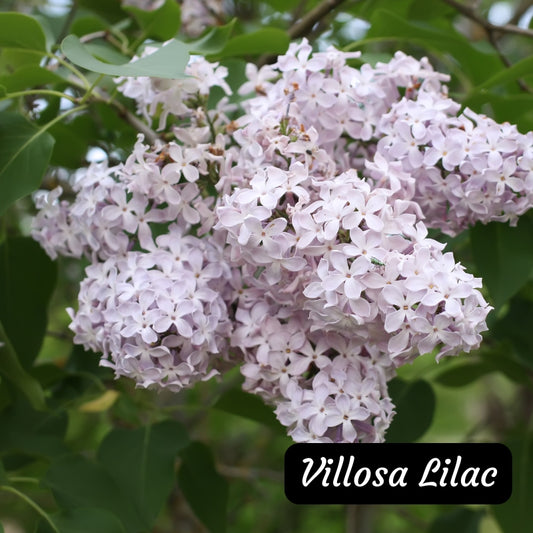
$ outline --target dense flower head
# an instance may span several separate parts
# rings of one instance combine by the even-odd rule
[[[118,79],[120,92],[135,99],[139,113],[175,139],[149,147],[141,136],[125,162],[114,167],[96,163],[75,175],[64,196],[61,188],[37,194],[33,235],[53,258],[57,255],[85,256],[91,261],[80,289],[78,311],[70,310],[76,342],[103,354],[101,362],[144,387],[164,387],[176,391],[239,364],[246,388],[274,406],[278,419],[298,442],[383,442],[395,410],[386,387],[398,367],[430,352],[439,358],[477,349],[490,307],[480,292],[481,280],[468,273],[438,241],[428,237],[428,227],[454,234],[478,221],[514,221],[531,206],[533,184],[531,134],[520,134],[516,128],[460,108],[447,94],[446,75],[434,71],[426,58],[419,61],[398,51],[387,64],[350,66],[360,55],[331,49],[314,53],[306,40],[294,44],[272,65],[246,67],[246,81],[234,91],[243,98],[238,107],[223,97],[211,106],[210,89],[216,86],[229,96],[225,67],[192,57],[185,80]]]
[[[133,251],[112,255],[106,261],[94,263],[86,269],[86,276],[80,287],[78,311],[69,310],[72,320],[71,328],[75,334],[75,342],[95,351],[103,353],[103,364],[114,369],[116,376],[125,376],[135,379],[143,388],[155,384],[176,391],[197,381],[210,378],[217,373],[227,355],[227,338],[231,330],[227,306],[224,297],[225,280],[229,278],[229,268],[221,258],[223,250],[213,241],[184,235],[179,225],[170,225],[168,233],[157,237],[157,250],[146,253]]]

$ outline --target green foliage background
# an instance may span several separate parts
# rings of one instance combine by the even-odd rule
[[[451,75],[451,94],[458,101],[499,121],[515,122],[522,133],[533,130],[533,31],[528,28],[532,1],[497,2],[511,8],[511,21],[489,20],[495,1],[459,4],[452,0],[354,0],[350,1],[276,0],[228,2],[226,20],[192,40],[180,31],[180,6],[175,0],[166,0],[156,12],[122,7],[119,0],[71,0],[55,15],[45,1],[3,1],[0,13],[0,341],[5,344],[0,350],[0,530],[43,533],[240,532],[384,532],[527,533],[533,522],[533,338],[533,213],[524,214],[516,228],[496,223],[476,227],[447,242],[449,248],[473,272],[483,277],[487,299],[496,307],[489,317],[489,331],[480,351],[436,364],[429,355],[404,368],[390,388],[399,412],[388,434],[392,442],[441,442],[494,441],[507,443],[514,455],[514,482],[512,499],[500,506],[295,506],[283,494],[283,454],[291,442],[269,409],[257,398],[242,392],[237,369],[218,382],[206,382],[177,395],[139,390],[98,365],[98,357],[72,344],[65,307],[74,305],[83,265],[64,259],[52,262],[27,233],[33,210],[29,194],[39,187],[52,188],[60,175],[85,165],[90,148],[100,147],[118,161],[128,153],[139,130],[152,134],[136,116],[132,103],[113,90],[112,75],[181,76],[189,53],[200,53],[229,67],[229,85],[240,86],[247,61],[265,62],[287,49],[290,40],[306,36],[319,48],[332,44],[346,50],[362,50],[362,58],[354,64],[388,59],[397,48],[418,57],[427,55],[436,68]],[[145,42],[173,40],[170,45],[135,65],[125,64]]]

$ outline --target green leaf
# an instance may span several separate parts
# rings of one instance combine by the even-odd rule
[[[211,533],[226,533],[228,494],[228,483],[216,470],[211,450],[205,445],[199,442],[193,442],[181,452],[182,462],[178,474],[179,485],[185,497],[195,514]]]
[[[122,492],[109,472],[102,466],[81,455],[70,454],[58,457],[53,461],[43,480],[43,484],[51,489],[59,506],[66,511],[74,511],[81,507],[95,507],[111,513],[119,518],[128,533],[140,533],[146,530],[145,526],[136,507]]]
[[[396,412],[391,425],[387,431],[386,436],[387,442],[412,442],[420,438],[428,430],[431,425],[435,409],[435,394],[430,384],[423,380],[408,382],[396,377],[389,384],[389,393],[393,402],[396,407]]]
[[[435,381],[441,385],[448,387],[462,387],[468,385],[483,376],[496,370],[491,365],[483,362],[478,362],[474,363],[468,363],[454,366],[443,371],[436,377]]]
[[[519,353],[511,342],[503,342],[490,349],[482,351],[483,359],[488,364],[511,380],[521,384],[531,384],[530,372],[524,372],[524,364],[531,367],[531,363],[521,358]],[[494,330],[495,336],[499,338],[499,334]],[[528,358],[531,359],[530,353]]]
[[[37,189],[47,168],[54,143],[53,137],[41,129],[37,129],[20,115],[7,112],[0,112],[0,215],[15,201]]]
[[[503,69],[502,65],[495,51],[490,49],[486,51],[477,47],[455,29],[451,23],[445,20],[439,20],[439,24],[420,21],[414,21],[400,16],[386,9],[374,10],[370,19],[371,26],[367,35],[368,40],[394,38],[421,45],[427,49],[441,53],[451,58],[460,65],[460,71],[467,75],[474,83],[480,83]]]
[[[513,459],[512,466],[512,480],[513,488],[511,497],[507,502],[492,507],[493,512],[504,533],[530,533],[533,520],[533,487],[533,436],[521,434],[505,443],[511,451]]]
[[[181,24],[181,10],[179,4],[174,0],[166,0],[162,6],[155,10],[145,10],[132,6],[126,6],[122,8],[133,15],[139,24],[143,32],[144,37],[160,41],[165,41],[174,37],[177,33]]]
[[[113,46],[104,42],[90,42],[84,45],[88,52],[97,59],[109,64],[125,64],[131,61],[129,57],[121,53]]]
[[[448,17],[457,13],[454,8],[442,2],[429,2],[426,0],[414,0],[409,7],[408,13],[408,17],[415,20],[428,20],[441,17]]]
[[[131,152],[131,148],[134,144],[138,134],[137,130],[120,118],[117,113],[105,103],[97,102],[92,107],[96,114],[95,123],[101,124],[100,136],[99,139],[112,144],[123,149],[127,155]]]
[[[21,364],[27,368],[31,366],[39,352],[45,334],[47,323],[47,307],[55,287],[57,272],[56,264],[52,261],[34,240],[28,237],[7,238],[0,246],[0,319],[4,325],[5,331],[20,359]]]
[[[481,521],[486,513],[484,510],[461,508],[459,508],[439,515],[433,522],[429,530],[429,533],[449,533],[452,531],[455,533],[478,533],[479,531]]]
[[[71,33],[80,37],[91,33],[108,30],[107,25],[103,19],[97,16],[86,16],[84,17],[80,17],[73,21],[72,25],[70,27],[70,31]]]
[[[491,330],[499,340],[508,340],[512,350],[518,357],[521,363],[533,370],[533,339],[530,332],[531,324],[531,318],[533,311],[533,303],[517,297],[511,300],[508,312],[492,326]]]
[[[284,12],[293,10],[298,4],[300,0],[266,0],[266,3],[270,5],[276,11],[280,11]]]
[[[3,464],[1,460],[0,462],[0,485],[7,483],[7,475]]]
[[[2,430],[0,434],[0,452],[19,453],[35,457],[53,457],[65,454],[67,449],[64,443],[64,437],[67,429],[68,419],[67,414],[64,410],[50,411],[38,411],[34,408],[21,396],[15,396],[14,401],[0,413],[0,426]]]
[[[499,308],[527,282],[533,270],[533,247],[527,244],[533,242],[533,219],[529,216],[524,214],[520,219],[517,227],[511,227],[506,224],[495,222],[485,225],[478,224],[470,230],[470,236],[473,255],[478,271],[487,287],[495,307]]]
[[[133,430],[125,429],[114,429],[103,441],[98,452],[98,460],[110,474],[122,494],[131,501],[137,510],[146,528],[151,529],[152,525],[171,492],[175,478],[174,465],[178,452],[188,444],[188,438],[185,428],[177,422],[169,420],[158,424]]]
[[[272,407],[267,406],[258,396],[245,392],[238,388],[233,388],[223,393],[213,407],[219,410],[245,418],[258,422],[280,433],[285,435],[286,431],[276,418]]]
[[[45,85],[59,83],[66,83],[65,79],[53,72],[37,65],[28,65],[20,68],[14,72],[4,76],[0,76],[0,84],[4,86],[7,92],[13,92]]]
[[[236,22],[236,18],[225,25],[216,27],[212,29],[199,39],[195,41],[187,43],[187,47],[190,53],[194,53],[204,55],[209,55],[216,54],[223,50],[232,32]]]
[[[77,2],[80,6],[85,8],[89,11],[100,16],[105,20],[114,23],[124,19],[124,12],[121,7],[121,2],[113,0],[114,1],[106,0],[77,0]]]
[[[274,54],[282,54],[286,52],[289,45],[290,39],[287,33],[281,29],[273,28],[264,28],[251,33],[245,34],[234,37],[229,40],[220,53],[216,54],[217,57],[248,56],[257,55],[265,53]]]
[[[36,19],[27,15],[19,13],[8,12],[6,13],[0,13],[0,48],[12,48],[29,50],[46,51],[46,41],[44,32],[42,27]]]
[[[524,76],[531,76],[533,72],[533,57],[528,57],[519,61],[513,65],[499,72],[477,86],[475,90],[485,89],[499,85],[501,85],[512,82],[516,82],[516,80]]]
[[[184,70],[188,61],[188,48],[184,43],[175,39],[163,45],[155,52],[134,62],[117,65],[102,62],[91,54],[75,35],[69,35],[62,41],[62,50],[66,57],[76,64],[88,70],[113,76],[147,76],[171,79],[181,78],[185,77]]]
[[[479,113],[483,113],[488,103],[492,109],[491,117],[500,123],[509,122],[517,125],[518,129],[524,133],[533,130],[533,95],[524,93],[520,94],[496,94],[483,90],[470,92],[468,96],[462,103],[464,107],[468,107]]]
[[[62,533],[127,533],[119,519],[110,512],[100,508],[88,507],[81,507],[58,514],[49,516],[58,530]],[[42,521],[39,525],[36,533],[53,533],[52,529],[46,522]]]
[[[89,146],[94,145],[97,138],[98,140],[98,132],[94,118],[88,114],[84,114],[78,116],[67,124],[63,123],[59,123],[53,126],[49,131],[54,137],[56,141],[51,159],[51,164],[76,169],[86,164],[86,157]]]
[[[2,323],[0,322],[0,351],[0,374],[10,380],[16,387],[22,391],[35,409],[43,409],[45,404],[44,393],[38,382],[25,371],[13,347],[4,330]]]

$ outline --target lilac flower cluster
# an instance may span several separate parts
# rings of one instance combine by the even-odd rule
[[[145,387],[166,387],[175,391],[239,364],[246,389],[275,406],[277,417],[295,441],[346,442],[382,442],[395,410],[386,388],[398,367],[429,351],[439,358],[477,349],[490,307],[480,294],[481,281],[468,273],[440,243],[428,237],[427,226],[453,233],[476,221],[512,220],[530,206],[530,136],[467,111],[458,116],[458,105],[446,96],[445,75],[435,72],[428,62],[397,53],[390,62],[353,68],[346,62],[359,56],[331,49],[313,54],[307,41],[294,45],[274,65],[246,67],[247,81],[237,90],[242,97],[240,112],[223,97],[213,109],[207,106],[210,88],[219,86],[229,95],[225,68],[194,57],[188,68],[190,79],[171,81],[143,78],[118,80],[120,92],[137,100],[138,112],[175,136],[175,141],[150,147],[140,138],[127,162],[119,166],[93,165],[72,180],[73,199],[61,199],[61,189],[38,194],[33,234],[50,255],[86,256],[91,262],[80,290],[78,311],[70,310],[76,342],[103,354],[102,362]]]
[[[179,0],[181,11],[181,17],[182,31],[187,35],[191,37],[198,37],[206,28],[215,26],[224,20],[226,14],[223,0]],[[122,5],[135,7],[140,9],[149,11],[159,9],[165,2],[165,0],[121,0]]]

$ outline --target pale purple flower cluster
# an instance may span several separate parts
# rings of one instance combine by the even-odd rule
[[[101,363],[114,369],[116,375],[134,378],[141,387],[148,387],[154,384],[176,391],[197,381],[208,379],[219,372],[227,355],[227,341],[231,328],[224,296],[218,291],[222,280],[229,278],[229,270],[221,258],[223,250],[212,241],[186,235],[178,225],[171,225],[167,233],[156,238],[157,250],[148,254],[134,251],[109,257],[106,261],[94,263],[86,269],[86,277],[80,286],[78,311],[69,310],[72,321],[71,328],[75,333],[75,342],[104,355]]]
[[[207,28],[219,25],[224,19],[226,15],[224,3],[224,0],[175,0],[180,4],[181,10],[181,30],[187,35],[191,37],[197,37]],[[135,7],[144,10],[150,11],[158,9],[165,3],[165,0],[121,0],[122,5]]]
[[[181,15],[182,31],[187,35],[191,37],[198,37],[206,28],[215,27],[223,23],[226,16],[225,4],[224,0],[181,0]]]
[[[166,81],[141,78],[120,80],[119,91],[136,99],[139,112],[174,134],[177,141],[148,148],[140,138],[127,162],[114,168],[95,164],[73,181],[74,200],[60,200],[61,190],[38,194],[33,234],[50,255],[84,255],[92,261],[80,291],[78,312],[71,311],[75,341],[103,354],[103,363],[145,387],[160,386],[177,390],[238,363],[245,378],[244,387],[275,406],[277,417],[296,441],[343,442],[382,442],[395,410],[386,388],[397,367],[431,351],[439,358],[478,348],[490,307],[479,292],[481,281],[467,272],[440,243],[427,237],[426,225],[453,232],[477,220],[501,219],[493,209],[516,215],[528,204],[528,140],[509,125],[495,125],[468,112],[457,117],[458,106],[446,96],[445,76],[432,70],[430,63],[397,53],[389,63],[355,69],[346,63],[359,55],[330,49],[313,55],[307,41],[292,46],[273,66],[246,67],[247,80],[240,88],[242,113],[231,121],[232,108],[224,96],[214,108],[207,108],[210,87],[219,86],[229,95],[225,68],[193,57],[186,80]],[[503,204],[476,211],[472,183],[483,192],[494,189]],[[467,138],[469,154],[455,155],[460,131]],[[505,186],[490,173],[500,167],[508,170]],[[485,135],[494,151],[478,147]],[[457,180],[461,187],[444,187],[441,182]],[[500,132],[492,138],[485,132],[493,127]]]
[[[371,176],[380,184],[389,183],[397,196],[412,199],[418,203],[425,215],[427,224],[453,236],[477,222],[487,223],[491,221],[509,222],[514,226],[519,216],[533,206],[533,133],[521,134],[514,125],[497,123],[491,119],[467,109],[457,116],[459,105],[437,92],[428,90],[423,83],[416,99],[403,98],[392,106],[390,111],[383,116],[378,126],[379,139],[373,160],[366,163]],[[391,182],[391,173],[396,183]]]
[[[33,222],[33,236],[53,258],[59,255],[104,260],[137,248],[150,251],[156,250],[153,233],[156,224],[165,225],[175,221],[184,229],[199,223],[210,225],[212,199],[203,199],[197,181],[201,174],[207,173],[208,162],[206,154],[199,148],[187,148],[174,143],[148,152],[148,146],[143,144],[141,136],[132,153],[124,165],[109,168],[106,163],[94,164],[74,177],[71,190],[76,194],[73,202],[58,199],[62,193],[61,186],[47,193],[41,191],[36,196],[36,203],[39,211]]]

